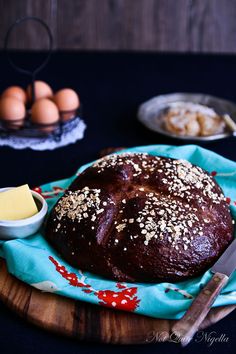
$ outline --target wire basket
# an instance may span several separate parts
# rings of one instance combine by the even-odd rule
[[[35,17],[22,17],[24,18],[17,19],[9,28],[5,36],[4,47],[8,61],[13,68],[13,69],[22,74],[27,75],[30,79],[32,96],[31,101],[31,105],[28,104],[26,116],[18,120],[7,120],[1,117],[0,122],[0,137],[6,137],[12,136],[30,138],[39,138],[52,137],[57,141],[59,141],[63,133],[68,132],[78,123],[82,114],[81,109],[81,105],[79,108],[72,111],[59,111],[59,119],[56,123],[50,124],[36,124],[31,121],[31,106],[35,100],[35,83],[36,75],[47,65],[52,53],[53,47],[53,36],[50,29],[46,23],[39,18]],[[8,47],[10,36],[12,32],[16,27],[29,20],[38,22],[46,31],[49,41],[49,48],[46,56],[43,62],[38,67],[33,70],[29,70],[16,64],[13,59]],[[70,118],[64,119],[65,115]]]

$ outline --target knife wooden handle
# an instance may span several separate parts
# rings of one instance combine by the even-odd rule
[[[220,273],[215,273],[211,279],[205,286],[193,302],[183,317],[174,325],[172,329],[172,333],[177,336],[178,341],[180,341],[183,346],[186,346],[191,340],[194,335],[197,331],[202,321],[204,320],[216,298],[228,280],[228,276],[224,274]]]

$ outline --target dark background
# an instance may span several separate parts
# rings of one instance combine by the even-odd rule
[[[2,186],[9,186],[24,183],[29,183],[33,186],[73,175],[80,165],[97,158],[100,150],[107,147],[146,145],[151,144],[181,144],[182,140],[173,140],[151,132],[138,123],[136,116],[138,105],[155,95],[173,92],[202,92],[230,99],[236,102],[236,58],[232,55],[225,56],[187,55],[180,54],[176,55],[151,54],[129,52],[117,53],[104,52],[100,53],[81,52],[58,52],[54,54],[46,68],[40,73],[39,78],[48,82],[54,90],[67,86],[75,89],[79,94],[83,107],[82,112],[88,128],[83,140],[71,145],[51,151],[14,150],[4,147],[0,148],[0,161],[8,165],[0,172],[0,181]],[[0,64],[4,70],[0,76],[0,91],[9,85],[13,84],[28,85],[29,77],[16,73],[9,65],[3,52],[0,56]],[[236,161],[235,138],[213,142],[201,145]],[[45,55],[41,53],[24,53],[13,56],[16,62],[29,66],[39,62]]]
[[[236,53],[236,1],[232,0],[0,0],[0,48],[2,47],[4,35],[9,25],[21,16],[37,16],[43,19],[51,28],[55,43],[55,49],[124,50],[195,52]],[[12,46],[16,48],[35,49],[41,49],[47,45],[43,31],[30,23],[17,33],[12,35]]]

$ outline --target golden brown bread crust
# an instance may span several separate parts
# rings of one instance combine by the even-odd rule
[[[64,195],[57,203],[50,214],[46,229],[46,237],[68,263],[78,268],[121,281],[136,281],[147,282],[170,281],[179,281],[198,275],[210,267],[233,239],[233,226],[228,205],[219,186],[208,173],[186,161],[154,156],[142,153],[125,153],[107,156],[99,160],[76,178]]]

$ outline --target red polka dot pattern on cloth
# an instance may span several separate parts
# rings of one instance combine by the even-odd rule
[[[85,277],[81,281],[76,274],[72,272],[68,272],[64,265],[63,266],[51,256],[49,256],[49,260],[53,263],[57,271],[62,277],[68,281],[71,286],[83,288],[82,291],[85,293],[94,295],[100,300],[98,304],[108,307],[129,311],[135,311],[139,305],[140,301],[137,296],[137,287],[128,287],[124,284],[118,283],[116,285],[118,291],[108,290],[96,290],[89,285],[85,283]]]

